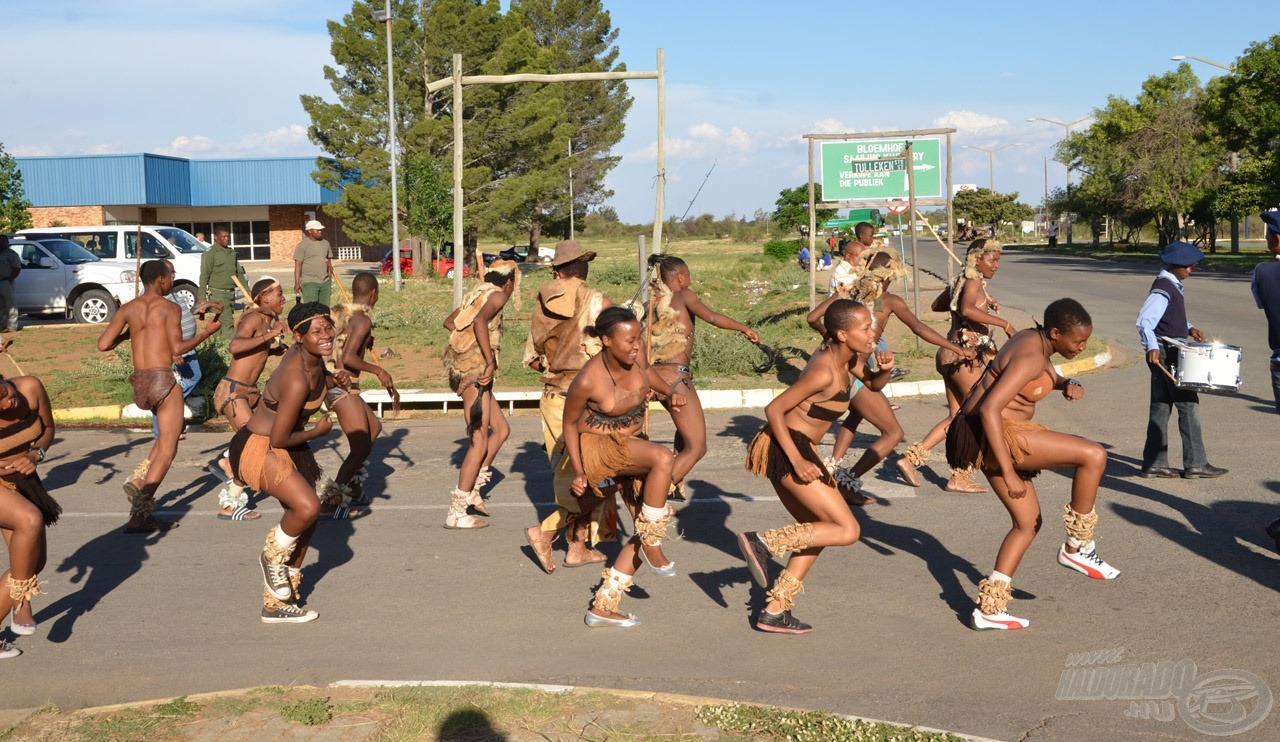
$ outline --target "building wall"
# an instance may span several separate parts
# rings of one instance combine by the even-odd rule
[[[70,226],[97,226],[104,225],[104,209],[100,206],[65,206],[61,207],[34,207],[29,210],[32,216],[33,227],[48,227],[61,225]]]

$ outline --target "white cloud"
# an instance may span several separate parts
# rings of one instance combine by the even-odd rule
[[[283,156],[315,153],[315,147],[307,140],[307,128],[297,123],[270,131],[247,134],[237,141],[224,143],[204,135],[182,135],[172,140],[168,146],[156,149],[159,154],[190,158],[272,156]]]
[[[8,154],[19,157],[53,155],[53,148],[47,145],[18,145],[8,149]]]
[[[933,126],[937,128],[953,127],[957,129],[959,135],[974,135],[985,136],[1007,134],[1011,129],[1009,121],[997,117],[968,110],[952,110],[933,120]]]

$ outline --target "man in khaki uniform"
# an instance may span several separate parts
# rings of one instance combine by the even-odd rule
[[[248,280],[243,267],[239,264],[236,253],[230,246],[230,230],[223,225],[213,229],[213,246],[201,255],[201,265],[199,291],[197,303],[214,302],[221,306],[219,317],[221,338],[229,341],[235,334],[233,315],[234,291],[236,287],[235,281],[237,277],[242,285],[247,286]]]
[[[552,262],[554,277],[540,286],[523,359],[523,364],[541,372],[544,388],[540,406],[546,452],[554,470],[553,488],[558,509],[541,523],[526,529],[526,536],[544,570],[549,574],[555,570],[551,547],[559,532],[567,530],[569,547],[565,559],[565,566],[573,567],[605,561],[604,555],[588,547],[587,542],[593,535],[599,508],[587,513],[580,512],[578,499],[572,495],[571,486],[574,475],[564,450],[562,423],[566,392],[576,374],[599,347],[599,341],[585,336],[584,329],[593,324],[600,311],[613,303],[586,284],[590,261],[596,257],[596,252],[585,252],[576,240],[558,242]]]
[[[318,302],[331,307],[332,273],[332,265],[330,257],[331,246],[323,237],[324,224],[316,220],[309,220],[304,227],[304,237],[294,249],[294,294],[304,302]]]

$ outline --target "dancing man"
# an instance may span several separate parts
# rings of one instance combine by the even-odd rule
[[[461,465],[457,486],[451,493],[451,503],[445,519],[445,529],[470,529],[488,527],[488,521],[467,514],[469,506],[482,515],[489,515],[480,491],[492,478],[491,464],[510,433],[510,427],[492,393],[503,329],[503,309],[514,294],[519,309],[519,269],[517,263],[503,260],[490,265],[482,283],[472,290],[443,323],[450,333],[445,359],[450,388],[461,397],[470,445]]]
[[[769,531],[740,533],[737,540],[754,582],[762,588],[769,587],[769,557],[791,555],[767,595],[768,601],[756,619],[756,629],[766,632],[792,634],[809,633],[813,627],[791,616],[796,596],[802,592],[802,582],[824,547],[852,545],[860,536],[859,525],[815,448],[837,418],[848,408],[855,381],[877,391],[886,384],[893,365],[892,353],[885,355],[877,372],[868,372],[865,361],[875,344],[872,314],[866,307],[852,300],[838,299],[829,305],[824,316],[825,341],[812,356],[798,380],[765,407],[767,421],[749,445],[744,467],[750,472],[769,479],[782,504],[797,522]]]
[[[562,530],[567,533],[568,549],[563,561],[566,567],[577,567],[605,562],[605,555],[591,547],[599,541],[599,520],[604,516],[599,506],[583,511],[581,502],[571,491],[572,469],[564,454],[562,427],[566,392],[575,375],[601,347],[598,341],[586,336],[585,329],[593,324],[601,311],[612,304],[603,294],[587,286],[589,264],[596,256],[596,252],[584,251],[576,240],[558,242],[552,261],[554,277],[540,285],[522,363],[542,373],[544,388],[540,406],[545,449],[552,467],[556,510],[539,524],[526,529],[526,537],[544,571],[549,575],[556,570],[551,545]]]
[[[1096,579],[1110,580],[1121,573],[1097,556],[1093,532],[1098,519],[1094,504],[1108,456],[1101,445],[1078,436],[1056,432],[1032,421],[1037,403],[1057,389],[1069,402],[1083,398],[1084,388],[1077,380],[1058,376],[1049,358],[1056,353],[1069,360],[1083,352],[1093,329],[1090,314],[1074,299],[1059,299],[1046,307],[1043,325],[1017,333],[997,354],[964,401],[949,429],[946,444],[948,461],[953,467],[981,469],[1014,522],[999,548],[993,573],[979,584],[978,606],[971,616],[971,628],[1005,630],[1026,628],[1030,621],[1010,615],[1006,610],[1011,594],[1011,579],[1041,526],[1041,509],[1032,479],[1044,468],[1073,468],[1070,504],[1064,505],[1063,516],[1067,538],[1058,551],[1058,564]]]
[[[648,331],[653,367],[665,387],[658,390],[665,396],[678,391],[687,403],[679,407],[663,402],[676,427],[675,443],[676,458],[672,476],[672,499],[685,500],[684,480],[692,469],[707,453],[705,416],[693,384],[691,365],[694,343],[695,320],[700,319],[717,328],[739,332],[750,342],[759,343],[759,335],[749,327],[706,306],[690,288],[691,275],[686,262],[676,256],[657,254],[648,259],[653,276],[650,281],[651,297],[648,309]]]
[[[169,530],[178,526],[176,522],[154,517],[155,495],[175,456],[183,424],[184,406],[181,394],[170,394],[177,386],[172,366],[181,357],[217,332],[221,326],[216,316],[207,322],[203,331],[187,341],[181,341],[181,315],[178,306],[164,297],[172,290],[175,271],[165,260],[149,260],[142,265],[140,277],[144,286],[144,293],[121,307],[98,339],[98,349],[102,352],[111,351],[124,340],[129,339],[134,373],[129,377],[135,403],[140,409],[151,411],[158,420],[159,432],[146,459],[141,462],[123,488],[132,508],[125,533],[138,534]]]

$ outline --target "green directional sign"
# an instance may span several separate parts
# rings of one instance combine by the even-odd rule
[[[820,143],[822,196],[825,201],[881,200],[891,198],[906,198],[909,193],[905,159],[877,159],[902,154],[906,145],[904,139],[866,139],[850,141],[824,141]],[[941,140],[934,138],[912,140],[912,155],[916,197],[922,199],[943,198],[943,183],[941,163]]]

